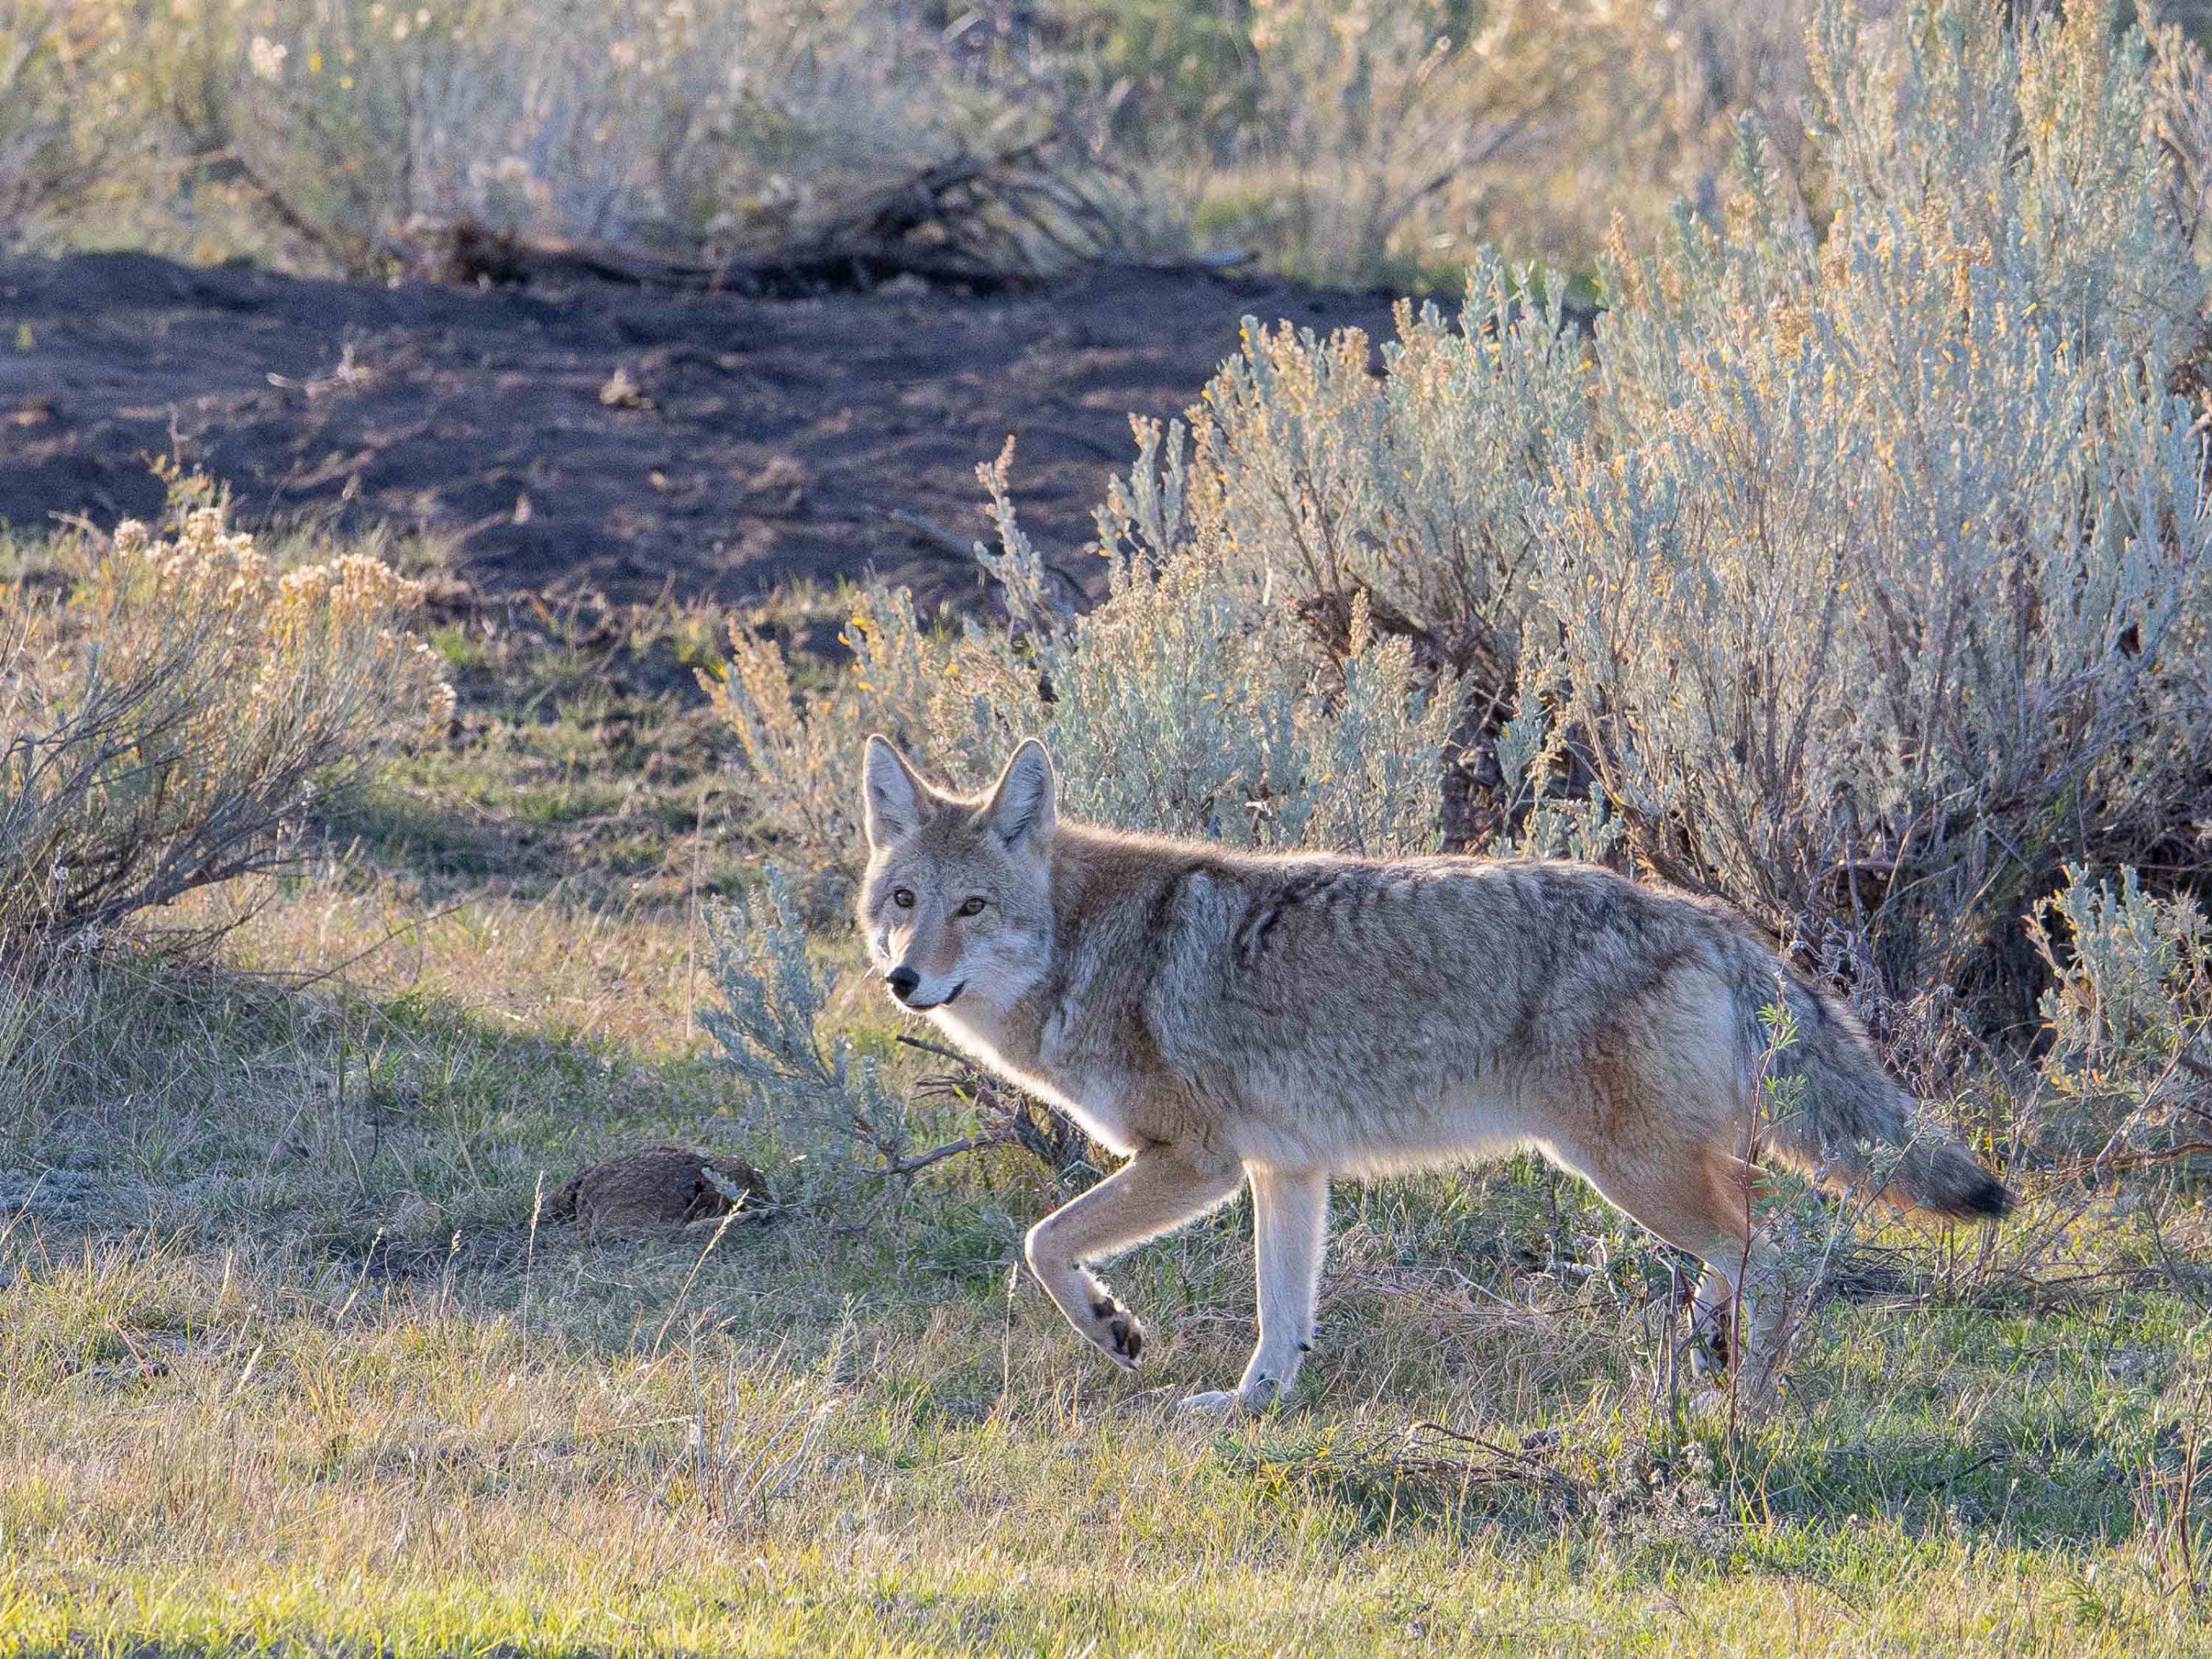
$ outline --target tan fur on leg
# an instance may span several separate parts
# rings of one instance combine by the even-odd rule
[[[1030,1269],[1074,1328],[1118,1364],[1133,1370],[1144,1346],[1141,1325],[1084,1263],[1110,1255],[1172,1230],[1225,1201],[1237,1189],[1237,1173],[1201,1171],[1164,1146],[1147,1146],[1110,1177],[1039,1222],[1028,1233],[1024,1251]]]

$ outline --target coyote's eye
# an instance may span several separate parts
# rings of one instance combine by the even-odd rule
[[[892,897],[894,903],[902,909],[911,909],[915,902],[915,896],[909,889],[899,888],[893,890]]]
[[[961,917],[971,917],[979,914],[985,908],[988,901],[981,896],[971,896],[963,902],[957,913]]]

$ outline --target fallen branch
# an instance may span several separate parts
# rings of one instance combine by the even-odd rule
[[[892,1161],[886,1164],[884,1173],[903,1177],[911,1176],[942,1160],[969,1152],[1012,1144],[1014,1139],[1009,1131],[1000,1129],[962,1139],[909,1158]]]
[[[468,220],[421,229],[411,241],[388,247],[404,266],[431,281],[501,283],[591,280],[652,289],[733,292],[752,296],[793,297],[831,289],[869,289],[904,276],[972,293],[995,293],[1048,280],[1073,264],[1099,257],[1118,243],[1115,216],[1097,197],[1122,187],[1084,147],[1052,132],[993,155],[961,151],[856,199],[817,229],[770,253],[717,260],[681,258],[592,240],[534,241]]]

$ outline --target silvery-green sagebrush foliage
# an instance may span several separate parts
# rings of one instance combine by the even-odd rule
[[[1138,463],[1099,515],[1113,594],[1080,621],[1064,617],[998,485],[1002,553],[990,558],[1013,625],[931,641],[896,595],[866,602],[861,666],[824,696],[794,696],[774,661],[740,648],[726,696],[752,755],[770,818],[825,861],[851,845],[849,757],[871,724],[910,741],[957,778],[979,782],[1012,735],[1041,725],[1067,772],[1071,808],[1125,823],[1285,845],[1425,846],[1436,823],[1443,755],[1478,847],[1617,857],[1739,902],[1783,930],[1838,944],[1899,990],[1956,976],[2074,861],[2187,860],[2212,741],[2212,532],[2194,410],[2178,395],[2208,295],[2194,185],[2212,127],[2194,48],[2115,30],[2107,8],[2085,4],[2014,32],[1984,4],[1923,3],[1877,20],[1831,0],[1813,30],[1817,222],[1770,173],[1761,135],[1744,125],[1732,196],[1711,218],[1682,209],[1658,248],[1614,251],[1603,272],[1605,309],[1585,337],[1541,282],[1480,264],[1457,317],[1407,308],[1375,377],[1365,339],[1249,329],[1183,434],[1140,427]]]
[[[1199,431],[1202,483],[1188,496],[1192,533],[1219,534],[1247,568],[1272,574],[1280,595],[1310,622],[1340,625],[1353,592],[1365,592],[1376,612],[1432,657],[1472,676],[1476,693],[1496,698],[1512,684],[1541,556],[1530,490],[1587,428],[1589,343],[1565,322],[1559,294],[1486,258],[1470,270],[1456,320],[1432,305],[1398,307],[1399,337],[1380,351],[1387,374],[1375,378],[1364,335],[1346,330],[1325,343],[1287,325],[1267,332],[1248,319],[1243,348],[1206,389]]]
[[[1543,493],[1540,597],[1555,635],[1567,716],[1650,863],[1801,928],[1834,920],[1874,934],[1893,983],[1948,968],[1994,928],[2009,926],[2066,856],[2124,854],[2187,824],[2205,750],[2208,520],[2194,412],[2166,386],[2205,298],[2203,278],[2166,199],[2140,38],[2115,40],[2101,8],[2082,6],[2015,40],[1984,7],[1917,7],[1881,32],[1832,3],[1814,38],[1832,221],[1820,240],[1770,185],[1749,130],[1727,226],[1680,218],[1667,246],[1609,266],[1592,431]]]
[[[2039,1009],[2051,1043],[2040,1069],[2045,1085],[2062,1107],[2071,1105],[2096,1133],[2088,1152],[2114,1154],[2154,1152],[2212,1136],[2212,926],[2192,896],[2160,896],[2143,892],[2137,871],[2123,867],[2117,885],[2077,866],[2068,868],[2063,889],[2038,906],[2028,921],[2034,943],[2051,972]]]
[[[1036,709],[1064,775],[1064,798],[1070,813],[1131,829],[1193,835],[1267,847],[1338,847],[1382,854],[1431,849],[1437,842],[1441,750],[1452,721],[1455,687],[1448,680],[1423,685],[1407,641],[1378,634],[1364,604],[1349,615],[1334,648],[1317,649],[1309,630],[1267,592],[1274,574],[1242,557],[1229,526],[1217,520],[1189,520],[1182,507],[1193,483],[1183,428],[1138,422],[1139,460],[1097,514],[1102,547],[1112,562],[1109,599],[1085,616],[1067,619],[1052,610],[1040,560],[1015,521],[1001,470],[987,470],[1004,551],[984,562],[1008,594],[1016,634],[971,630],[955,666],[977,684],[977,732],[1015,729]],[[1039,710],[1030,687],[1049,686],[1052,700]]]
[[[855,776],[865,733],[885,731],[954,785],[980,787],[1023,735],[1042,734],[1060,764],[1064,812],[1130,829],[1193,834],[1256,846],[1357,848],[1383,854],[1431,849],[1437,843],[1443,749],[1455,712],[1453,682],[1419,672],[1408,641],[1377,632],[1362,604],[1348,617],[1340,650],[1320,650],[1294,613],[1268,598],[1269,574],[1240,559],[1218,524],[1188,525],[1170,503],[1189,481],[1184,434],[1146,426],[1137,466],[1101,515],[1113,562],[1109,599],[1085,616],[1070,616],[1054,605],[1042,562],[1012,515],[1001,470],[985,469],[998,501],[1003,551],[985,560],[1006,595],[1011,626],[969,625],[957,636],[931,634],[902,591],[861,595],[844,637],[856,661],[824,692],[797,690],[775,645],[739,630],[727,674],[710,689],[747,749],[764,816],[814,866],[852,875],[863,858]]]
[[[771,867],[765,891],[708,913],[714,979],[720,1001],[700,1009],[700,1021],[750,1095],[745,1127],[771,1135],[795,1167],[798,1190],[818,1194],[867,1165],[894,1164],[908,1148],[908,1135],[902,1100],[882,1084],[872,1060],[855,1054],[848,1040],[820,1029],[830,983],[811,960],[787,883]]]

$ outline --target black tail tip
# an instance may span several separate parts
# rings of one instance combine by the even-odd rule
[[[1998,1221],[2011,1214],[2017,1204],[2016,1195],[1999,1180],[1985,1172],[1978,1171],[1978,1179],[1968,1188],[1949,1198],[1942,1208],[1943,1213],[1961,1220]]]

